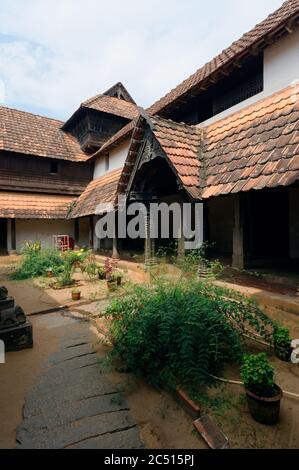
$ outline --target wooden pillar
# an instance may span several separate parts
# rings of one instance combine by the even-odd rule
[[[94,238],[94,234],[93,219],[93,215],[90,215],[89,218],[89,245],[92,250],[93,248]]]
[[[144,248],[145,254],[145,265],[148,266],[155,264],[155,246],[154,241],[151,237],[151,225],[150,212],[148,207],[145,216],[145,244]]]
[[[239,269],[244,269],[244,213],[243,200],[242,195],[236,194],[234,197],[234,218],[233,241],[233,251],[232,266]]]
[[[80,235],[79,230],[79,219],[77,218],[75,219],[74,220],[74,240],[75,246],[79,246],[79,239]]]
[[[184,259],[185,253],[185,240],[183,222],[183,208],[181,204],[181,211],[180,230],[180,236],[177,241],[178,244],[177,249],[177,257],[178,261],[180,261]]]
[[[13,219],[11,219],[11,247],[12,251],[16,251],[16,221],[13,217]]]

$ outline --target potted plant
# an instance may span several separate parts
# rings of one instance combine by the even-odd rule
[[[45,270],[47,277],[52,278],[53,276],[53,268],[50,267]]]
[[[110,291],[114,291],[116,289],[117,285],[117,279],[114,273],[112,273],[107,279],[106,277],[107,282],[107,286]]]
[[[99,279],[102,280],[106,279],[106,274],[104,266],[103,266],[99,264],[97,266],[97,271]]]
[[[76,288],[71,291],[72,299],[72,300],[76,301],[80,300],[81,296],[81,291],[78,289]]]
[[[117,280],[115,276],[115,270],[117,265],[117,261],[115,260],[111,260],[107,258],[106,257],[104,265],[105,275],[107,281],[107,285],[109,290],[115,290],[117,282]]]
[[[117,285],[120,286],[123,278],[123,273],[119,271],[116,271],[114,274],[114,276],[116,280]]]
[[[286,361],[290,361],[291,353],[292,353],[291,342],[290,334],[288,328],[285,328],[278,325],[277,324],[274,328],[273,336],[274,346],[274,350],[276,357],[277,357],[281,360]]]
[[[269,363],[265,353],[261,353],[256,355],[245,355],[241,369],[241,376],[244,383],[249,410],[253,418],[258,422],[268,425],[278,423],[280,408],[280,403],[282,396],[282,391],[279,386],[274,383],[274,369]]]

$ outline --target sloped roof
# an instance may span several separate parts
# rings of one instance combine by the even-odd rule
[[[3,150],[36,156],[74,161],[85,161],[87,157],[81,150],[79,144],[73,136],[61,130],[62,122],[57,120],[9,108],[4,106],[0,106],[0,150]]]
[[[289,185],[299,179],[299,84],[287,88],[240,111],[210,125],[204,129],[203,137],[203,151],[205,166],[205,180],[202,198],[204,198],[254,189],[270,188]]]
[[[103,203],[113,203],[115,199],[117,187],[122,168],[120,168],[109,172],[98,178],[90,182],[85,190],[76,201],[73,206],[67,218],[72,218],[81,217],[89,215],[95,214],[96,208],[98,204]]]
[[[174,168],[187,192],[196,199],[199,195],[200,171],[200,143],[201,130],[195,126],[191,126],[181,123],[177,123],[170,120],[155,117],[151,119],[153,125],[152,129],[155,136],[168,158],[171,164]]]
[[[74,197],[57,195],[35,193],[17,192],[12,192],[0,191],[0,217],[7,218],[34,218],[41,219],[64,219],[66,218],[71,205],[75,199]]]
[[[200,158],[201,136],[202,131],[198,127],[176,122],[158,117],[150,117],[142,111],[136,123],[135,128],[132,134],[131,142],[127,158],[125,162],[118,186],[118,192],[122,193],[126,192],[128,183],[138,156],[139,149],[144,141],[145,128],[149,126],[165,154],[170,164],[178,176],[183,186],[190,195],[194,198],[199,198],[200,192],[200,171],[201,167]]]
[[[140,116],[132,135],[131,144],[118,187],[118,192],[125,192],[136,161],[139,149],[143,142],[145,128],[148,124],[187,192],[195,199],[207,199],[211,197],[244,191],[290,185],[299,179],[299,84],[295,84],[271,96],[257,102],[225,118],[205,127],[180,124],[158,117]]]
[[[132,119],[138,115],[138,109],[137,105],[120,98],[108,96],[103,94],[99,94],[94,97],[87,100],[82,103],[80,107],[92,109],[128,119]]]
[[[62,128],[66,130],[68,129],[76,116],[84,109],[91,109],[109,114],[131,120],[139,115],[138,107],[124,86],[119,82],[105,92],[92,97],[81,103],[79,107],[67,121],[63,124]],[[119,96],[111,96],[116,93]]]
[[[278,37],[292,31],[292,21],[298,20],[299,14],[299,0],[287,0],[281,7],[271,14],[263,21],[257,25],[250,31],[245,34],[238,40],[233,43],[213,59],[202,67],[176,87],[148,108],[147,112],[150,114],[156,114],[163,113],[167,107],[190,93],[195,92],[210,78],[214,78],[229,67],[252,51],[256,53],[269,45],[274,39],[274,33]],[[272,36],[270,41],[265,40],[268,35]]]

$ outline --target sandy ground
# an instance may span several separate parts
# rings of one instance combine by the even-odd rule
[[[54,351],[61,332],[60,328],[55,328],[55,324],[51,328],[44,326],[38,317],[32,318],[34,338],[34,348],[15,352],[8,352],[6,355],[6,364],[0,364],[0,372],[1,376],[0,385],[0,414],[1,418],[0,435],[0,448],[13,448],[15,444],[15,437],[16,429],[22,419],[22,409],[25,397],[27,393],[34,383],[41,369],[42,364],[49,354]]]

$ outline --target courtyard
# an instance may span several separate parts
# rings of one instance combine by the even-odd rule
[[[112,346],[107,335],[109,320],[102,314],[113,300],[126,296],[127,285],[142,285],[151,282],[152,277],[139,262],[119,260],[118,267],[123,273],[122,285],[111,292],[107,287],[106,281],[90,277],[75,267],[73,276],[75,282],[81,289],[81,298],[78,302],[71,299],[72,287],[56,289],[50,286],[53,280],[45,276],[22,280],[11,280],[11,274],[20,263],[21,256],[1,257],[1,284],[6,285],[10,293],[25,311],[33,325],[34,348],[6,353],[6,364],[1,366],[2,378],[0,390],[2,423],[0,441],[1,448],[92,448],[207,448],[207,443],[194,429],[192,419],[167,390],[150,385],[144,377],[127,371],[114,364],[109,357]],[[276,380],[282,389],[296,396],[285,395],[282,401],[279,423],[274,426],[266,426],[255,422],[249,414],[243,389],[240,385],[224,381],[240,381],[239,365],[226,364],[220,381],[206,388],[204,396],[196,398],[201,413],[207,413],[228,440],[230,448],[299,448],[299,407],[298,392],[299,374],[298,365],[281,361],[266,347],[249,339],[246,349],[254,354],[266,350],[270,362],[275,368]],[[289,329],[292,338],[299,338],[299,302],[291,287],[278,285],[254,278],[250,285],[244,286],[245,275],[239,274],[232,280],[230,275],[225,279],[214,279],[215,284],[227,285],[246,295],[256,297],[270,317]],[[177,266],[161,263],[155,269],[154,277],[177,283],[182,275]],[[105,257],[97,255],[97,261],[104,265]]]

